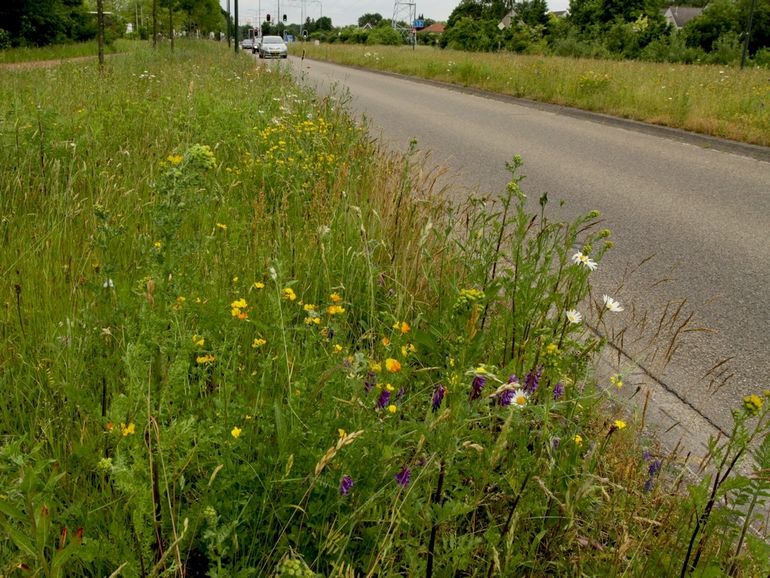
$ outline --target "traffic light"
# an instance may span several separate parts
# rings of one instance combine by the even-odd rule
[[[271,17],[269,13],[266,16],[266,21],[269,23],[271,19]]]
[[[283,18],[282,18],[284,23],[288,22],[287,21],[287,15],[285,14],[283,14]]]

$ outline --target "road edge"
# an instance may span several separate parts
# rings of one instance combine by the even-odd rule
[[[743,156],[770,163],[770,147],[741,142],[679,129],[577,108],[513,96],[458,84],[412,76],[394,72],[335,62],[306,56],[300,57],[295,55],[294,59],[315,61],[378,74],[433,86],[490,99],[519,105],[544,111],[616,127],[623,128],[700,147]]]

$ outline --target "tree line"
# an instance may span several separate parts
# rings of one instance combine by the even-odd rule
[[[0,49],[21,46],[40,46],[90,40],[96,38],[98,30],[95,0],[1,0],[0,5]],[[227,29],[227,17],[220,7],[218,0],[104,0],[104,9],[106,13],[106,32],[107,40],[129,34],[146,39],[156,35],[169,34],[173,31],[194,34],[220,33]]]
[[[770,3],[766,0],[688,0],[687,7],[701,8],[702,12],[679,29],[665,21],[664,11],[673,4],[665,0],[571,0],[567,14],[558,15],[549,12],[546,0],[462,0],[450,15],[445,32],[437,42],[440,46],[464,50],[487,51],[504,50],[566,56],[640,59],[689,63],[698,62],[731,63],[739,59],[745,49],[757,64],[770,65]],[[497,27],[505,18],[506,28]],[[751,19],[751,36],[747,34]]]

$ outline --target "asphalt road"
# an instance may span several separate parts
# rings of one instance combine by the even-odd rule
[[[451,182],[458,197],[471,191],[502,192],[509,177],[504,164],[517,154],[524,158],[524,189],[535,206],[542,191],[553,201],[565,200],[565,209],[554,208],[554,216],[566,217],[594,209],[602,211],[605,226],[612,230],[616,248],[607,254],[593,278],[599,294],[610,291],[626,306],[624,321],[630,328],[623,346],[662,383],[722,430],[730,427],[730,411],[745,395],[770,388],[770,175],[770,152],[760,149],[759,159],[738,151],[722,152],[718,143],[700,142],[675,133],[661,134],[556,107],[541,107],[509,99],[500,99],[396,77],[307,60],[291,59],[297,76],[320,92],[348,99],[352,114],[367,118],[374,136],[379,136],[395,148],[405,150],[414,138],[421,150],[430,151],[429,163],[450,168],[444,182]],[[667,342],[654,357],[642,336],[649,335],[670,302],[676,304],[688,300],[677,319],[663,333],[673,334],[689,312],[695,313],[689,328],[705,327],[711,330],[680,333],[678,354],[668,366],[661,362]],[[650,256],[642,268],[628,278],[625,273]],[[732,360],[704,378],[713,366],[728,358]],[[647,329],[640,328],[644,312],[649,313]],[[714,386],[731,376],[723,386]]]

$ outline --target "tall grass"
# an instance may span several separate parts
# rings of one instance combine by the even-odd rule
[[[176,52],[141,50],[108,64],[103,74],[91,63],[14,72],[0,88],[1,285],[4,298],[0,329],[0,575],[246,576],[653,575],[719,571],[758,576],[768,572],[768,546],[750,531],[767,499],[769,393],[752,396],[737,411],[735,436],[712,444],[711,467],[686,496],[680,471],[597,393],[590,359],[603,345],[585,326],[622,313],[612,300],[591,298],[589,276],[608,248],[609,232],[597,229],[597,212],[568,223],[551,220],[545,195],[536,214],[527,213],[519,158],[510,162],[511,182],[503,194],[446,207],[433,197],[436,175],[424,173],[417,157],[383,152],[348,116],[338,98],[319,100],[294,85],[279,63],[264,67],[213,44],[181,42]],[[758,465],[751,476],[736,474],[736,467],[753,450]]]
[[[580,59],[512,54],[475,53],[420,47],[416,50],[404,47],[303,44],[292,48],[297,53],[303,51],[309,57],[447,82],[529,99],[574,107],[770,147],[770,93],[766,71],[759,69],[738,69],[727,66],[663,64],[645,62]]]

